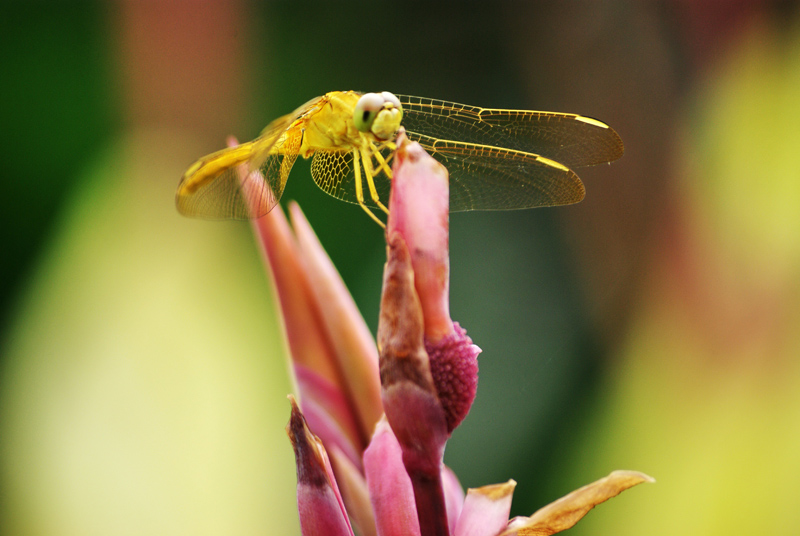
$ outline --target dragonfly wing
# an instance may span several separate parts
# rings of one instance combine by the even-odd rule
[[[351,203],[358,204],[355,185],[355,175],[353,167],[353,151],[336,151],[316,150],[311,165],[311,173],[315,182],[323,191],[336,198]],[[378,173],[373,179],[379,197],[384,203],[388,202],[390,189],[390,180],[382,173]],[[364,194],[364,204],[373,208],[378,208],[371,198],[367,188],[365,175],[362,168],[362,182]]]
[[[407,135],[412,141],[417,141],[433,156],[447,168],[450,176],[450,211],[483,210],[502,210],[573,204],[583,199],[585,192],[583,184],[575,173],[563,165],[535,154],[491,146],[437,139],[407,130]]]
[[[408,130],[435,138],[460,141],[481,145],[487,145],[540,155],[560,163],[569,168],[574,168],[611,162],[621,157],[624,151],[622,141],[616,132],[603,122],[580,115],[537,111],[490,109],[471,106],[439,100],[417,97],[398,95],[403,107],[403,125]]]
[[[303,136],[302,125],[292,124],[319,101],[321,97],[310,101],[293,112],[270,123],[256,140],[219,151],[203,158],[190,167],[180,181],[176,196],[176,206],[182,214],[209,219],[246,219],[259,217],[269,212],[279,201],[291,169],[298,155]]]

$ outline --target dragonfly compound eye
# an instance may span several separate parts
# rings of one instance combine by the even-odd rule
[[[369,132],[375,119],[382,108],[384,104],[385,100],[382,96],[376,93],[367,93],[360,98],[355,106],[353,118],[354,123],[357,129],[362,132]]]
[[[385,102],[391,103],[395,108],[401,108],[401,104],[397,96],[390,92],[384,90],[381,94]]]

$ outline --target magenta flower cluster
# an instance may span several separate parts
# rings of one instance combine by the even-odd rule
[[[499,536],[552,534],[571,527],[595,505],[640,482],[652,480],[639,472],[618,471],[570,494],[529,516],[508,520],[515,481],[463,491],[455,474],[443,464],[445,445],[452,432],[468,414],[477,390],[479,349],[449,314],[448,181],[447,170],[400,134],[393,164],[393,179],[386,232],[387,260],[385,265],[377,341],[373,339],[343,283],[298,206],[290,204],[291,228],[282,211],[276,210],[254,222],[280,301],[295,388],[288,431],[294,449],[297,467],[297,502],[303,536],[434,536]]]

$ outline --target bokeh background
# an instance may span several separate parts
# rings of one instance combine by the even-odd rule
[[[452,312],[482,348],[480,389],[473,411],[448,445],[446,459],[467,487],[517,479],[513,514],[525,514],[579,486],[619,468],[645,471],[659,480],[604,504],[573,529],[572,534],[696,535],[800,534],[800,92],[800,7],[796,2],[730,1],[594,2],[228,2],[119,0],[115,2],[10,2],[0,7],[0,108],[3,164],[0,170],[0,533],[12,535],[223,534],[297,534],[292,451],[283,431],[288,411],[284,348],[269,284],[246,223],[185,220],[173,210],[173,192],[182,171],[198,157],[221,147],[227,134],[251,139],[271,120],[317,95],[335,89],[388,90],[486,106],[575,112],[602,119],[615,127],[626,143],[626,157],[612,165],[582,170],[588,197],[575,207],[452,215]],[[383,251],[382,234],[357,207],[335,201],[317,190],[303,161],[294,170],[283,199],[298,199],[374,330],[376,326]]]

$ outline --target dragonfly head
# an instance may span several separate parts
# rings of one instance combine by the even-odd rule
[[[370,132],[381,140],[386,140],[392,137],[399,127],[402,120],[403,111],[399,99],[393,94],[388,92],[370,93],[362,95],[355,106],[353,120],[357,129],[362,132]]]

